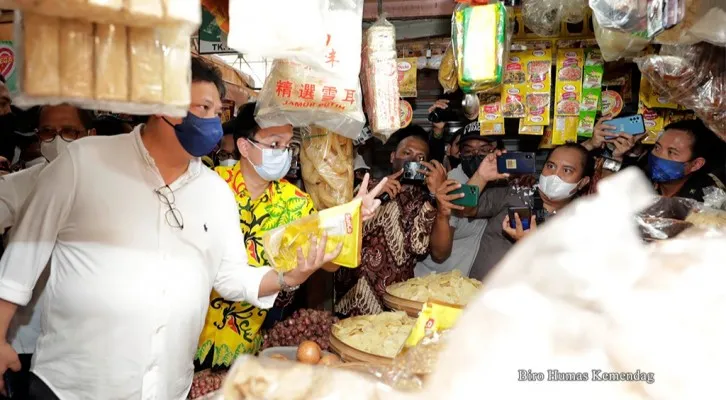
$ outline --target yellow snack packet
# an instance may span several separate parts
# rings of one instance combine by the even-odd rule
[[[272,267],[278,271],[287,272],[297,267],[297,254],[298,248],[302,249],[303,255],[307,256],[313,235],[319,238],[326,232],[328,236],[326,247],[326,252],[333,252],[338,245],[342,242],[342,249],[339,255],[332,262],[343,267],[355,268],[359,266],[361,261],[362,229],[361,199],[357,198],[350,202],[339,206],[326,209],[293,222],[266,232],[263,236],[263,245],[268,259]]]
[[[452,328],[458,319],[464,309],[454,305],[431,301],[425,303],[411,332],[404,345],[404,348],[410,348],[416,346],[425,338],[430,337],[441,332]]]

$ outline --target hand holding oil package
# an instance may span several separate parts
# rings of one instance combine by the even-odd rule
[[[358,267],[361,261],[362,229],[361,199],[357,198],[350,202],[336,207],[326,209],[265,233],[263,237],[263,245],[270,263],[276,270],[286,272],[297,267],[298,249],[302,249],[303,255],[307,257],[311,243],[312,236],[320,238],[323,233],[327,233],[326,253],[333,252],[339,244],[343,245],[340,253],[332,262],[340,266],[352,268]]]

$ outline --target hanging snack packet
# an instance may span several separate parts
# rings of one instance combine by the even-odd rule
[[[338,245],[342,244],[341,252],[332,262],[343,267],[354,268],[358,267],[361,261],[362,231],[361,199],[357,198],[350,202],[336,207],[326,209],[265,233],[263,237],[263,245],[272,267],[279,271],[285,272],[294,269],[297,265],[298,249],[302,249],[303,255],[307,256],[310,248],[311,236],[321,237],[325,232],[328,236],[326,247],[326,252],[333,252]]]

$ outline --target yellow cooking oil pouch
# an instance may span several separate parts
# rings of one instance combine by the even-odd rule
[[[412,330],[404,345],[405,348],[410,348],[416,346],[425,338],[430,338],[441,332],[452,328],[458,319],[464,309],[458,306],[434,301],[427,301],[424,305]]]
[[[343,267],[354,268],[358,267],[361,261],[362,229],[361,199],[357,198],[350,202],[339,206],[326,209],[293,222],[266,232],[263,236],[263,246],[271,266],[278,271],[287,272],[297,267],[297,249],[302,249],[303,255],[307,257],[312,237],[320,237],[327,232],[326,252],[333,252],[338,245],[342,243],[342,249],[340,253],[332,262]]]

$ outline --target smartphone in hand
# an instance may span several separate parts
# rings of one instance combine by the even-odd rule
[[[632,116],[617,118],[603,122],[603,124],[615,127],[613,131],[615,133],[623,133],[635,136],[645,133],[646,130],[643,116],[639,114]]]
[[[508,207],[509,224],[512,229],[516,229],[516,221],[515,214],[517,214],[521,221],[523,229],[526,230],[530,229],[530,225],[532,217],[532,209],[529,207]]]
[[[475,185],[462,184],[460,188],[449,192],[449,195],[453,195],[463,193],[464,197],[457,199],[452,201],[453,204],[465,207],[475,207],[478,205],[479,195],[479,187]]]
[[[507,173],[513,175],[519,175],[536,174],[536,166],[535,153],[531,152],[507,152],[497,158],[497,169],[499,173]]]

